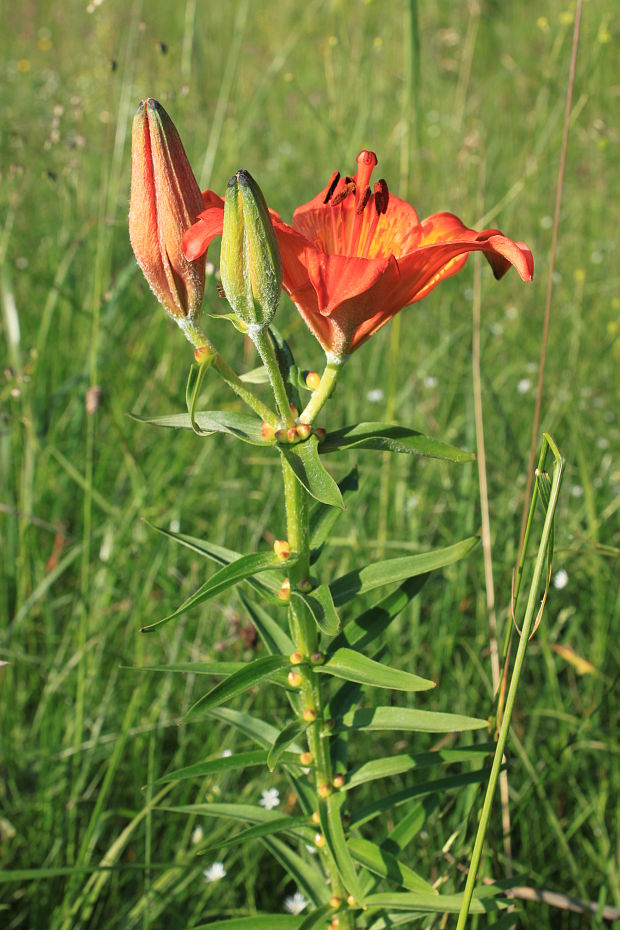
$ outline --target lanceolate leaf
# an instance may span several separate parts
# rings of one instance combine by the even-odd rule
[[[303,600],[321,631],[330,636],[335,635],[340,628],[340,621],[334,605],[329,587],[324,584],[319,586],[309,593],[304,593],[297,591],[291,591],[291,597]]]
[[[369,895],[366,900],[369,910],[377,908],[386,908],[425,913],[458,913],[463,899],[463,895],[428,895],[415,893],[407,893],[389,892]],[[470,913],[480,914],[496,911],[506,906],[506,904],[492,899],[473,898]]]
[[[258,573],[272,570],[281,569],[286,565],[294,564],[293,556],[284,564],[272,550],[267,552],[252,553],[243,556],[218,571],[178,608],[171,614],[161,620],[142,628],[140,632],[150,632],[177,617],[188,610],[218,595],[240,582]]]
[[[319,805],[320,823],[326,842],[327,847],[334,860],[343,883],[348,892],[353,895],[357,902],[363,902],[364,894],[348,848],[341,819],[340,811],[344,798],[338,792],[328,797],[325,802]]]
[[[411,692],[422,691],[435,687],[435,682],[404,671],[397,670],[375,661],[351,649],[341,648],[331,655],[327,662],[323,665],[315,668],[316,673],[328,674],[343,679],[371,685],[378,687]]]
[[[295,719],[285,726],[278,736],[269,752],[268,757],[266,761],[270,771],[274,770],[280,758],[288,745],[292,742],[308,728],[309,724],[301,719]],[[298,756],[296,760],[299,764]]]
[[[313,930],[315,928],[320,926],[321,930],[326,925],[328,915],[333,912],[331,905],[327,903],[307,914],[298,928],[298,930]]]
[[[253,740],[268,751],[279,735],[279,729],[268,723],[247,713],[227,707],[215,707],[209,712],[209,716],[222,721],[228,723]],[[299,753],[303,750],[298,748]]]
[[[196,701],[184,715],[183,720],[187,720],[191,716],[199,709],[206,710],[228,701],[232,698],[246,691],[259,681],[288,666],[291,662],[287,657],[279,655],[270,655],[258,658],[244,665],[244,667],[230,675]]]
[[[316,435],[312,435],[307,440],[290,445],[283,444],[279,445],[279,450],[290,466],[298,480],[315,499],[332,506],[344,509],[344,503],[340,491],[336,482],[322,464],[318,452]]]
[[[219,756],[215,758],[204,760],[168,773],[153,782],[154,785],[191,778],[197,778],[232,770],[249,768],[255,766],[266,765],[268,754],[267,750],[251,750],[228,756]],[[291,753],[285,753],[283,760],[290,764],[300,765],[298,756]]]
[[[317,864],[304,860],[288,846],[277,838],[268,837],[263,839],[263,844],[281,864],[303,893],[317,906],[321,905],[329,898],[330,894],[325,878]]]
[[[493,753],[495,743],[488,743],[478,746],[467,747],[462,749],[445,749],[415,754],[404,753],[380,759],[373,759],[360,765],[349,773],[343,789],[348,790],[370,781],[385,777],[392,777],[414,769],[418,770],[436,765],[481,760]]]
[[[340,723],[340,729],[369,730],[399,730],[438,733],[464,731],[485,728],[488,724],[487,720],[455,714],[434,712],[416,709],[387,706],[362,708],[349,712],[342,717]]]
[[[221,676],[230,674],[242,668],[246,664],[241,662],[222,661],[220,662],[204,662],[178,663],[155,665],[133,666],[121,666],[125,668],[138,671],[147,671],[181,673],[188,674]]]
[[[318,501],[313,507],[309,517],[311,562],[315,562],[320,554],[321,549],[328,539],[335,525],[342,513],[341,508],[335,508]],[[343,500],[347,506],[357,492],[359,487],[357,468],[353,468],[338,484]]]
[[[451,546],[418,555],[400,557],[368,565],[360,569],[352,571],[332,582],[330,588],[335,605],[340,606],[357,596],[384,585],[401,582],[406,579],[432,571],[458,561],[470,552],[478,542],[478,537],[471,537]]]
[[[308,817],[292,817],[285,815],[277,819],[248,828],[223,841],[220,839],[202,848],[203,852],[212,848],[219,849],[240,845],[250,841],[279,833],[287,834],[294,839],[299,839],[304,827],[308,828],[306,839],[309,843],[312,838],[312,824]]]
[[[300,930],[302,918],[298,916],[278,914],[257,914],[249,917],[239,917],[216,921],[193,926],[188,930]]]
[[[351,426],[329,433],[321,443],[319,449],[322,454],[352,448],[414,454],[441,459],[457,463],[471,461],[475,458],[473,453],[460,449],[442,441],[426,436],[417,431],[405,427],[383,423],[367,422]]]
[[[354,859],[370,871],[381,877],[389,879],[410,890],[433,895],[437,894],[432,885],[406,865],[398,861],[393,855],[374,843],[362,838],[353,837],[348,840],[348,847]]]
[[[430,576],[426,573],[407,580],[396,590],[389,594],[358,617],[353,619],[346,624],[344,630],[331,644],[330,651],[335,650],[343,646],[355,646],[359,649],[364,648],[378,637],[388,628],[391,623],[420,591]]]
[[[257,604],[251,604],[244,596],[240,595],[241,600],[250,617],[253,624],[269,652],[273,654],[281,654],[289,656],[295,649],[293,642],[288,635],[278,624],[269,613]]]
[[[244,413],[220,411],[203,411],[195,413],[195,422],[203,433],[212,433],[219,432],[229,434],[245,442],[255,445],[274,445],[273,441],[267,441],[261,437],[261,422],[257,417]],[[134,414],[130,414],[132,419],[160,427],[178,429],[193,429],[189,413],[182,413],[156,417],[144,417]]]

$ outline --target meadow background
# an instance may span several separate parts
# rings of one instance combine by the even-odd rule
[[[0,657],[10,663],[1,670],[0,921],[7,930],[157,928],[175,930],[253,906],[278,911],[294,888],[260,844],[198,858],[194,819],[150,810],[147,783],[167,771],[243,742],[213,719],[176,725],[201,686],[193,677],[133,671],[135,665],[251,657],[256,646],[235,594],[193,612],[149,638],[138,627],[169,612],[204,579],[204,563],[152,532],[143,519],[248,551],[283,533],[279,476],[272,459],[229,441],[155,430],[125,417],[182,411],[190,348],[156,303],[135,265],[127,235],[131,118],[142,96],[162,100],[180,130],[200,183],[221,192],[234,169],[247,167],[284,219],[319,190],[336,167],[350,173],[360,147],[378,152],[380,176],[423,215],[450,209],[471,226],[495,226],[532,247],[536,264],[534,284],[524,286],[514,271],[498,283],[482,268],[482,375],[494,568],[501,641],[505,629],[525,488],[574,14],[572,2],[341,0],[136,1],[4,3],[0,64],[0,282],[2,299]],[[542,417],[567,459],[552,588],[543,624],[530,644],[509,752],[514,868],[525,884],[620,906],[618,684],[620,449],[620,342],[618,280],[618,23],[603,0],[585,2],[571,120]],[[474,449],[471,353],[474,261],[384,330],[349,363],[329,411],[329,425],[389,418]],[[477,467],[349,454],[335,472],[358,462],[364,482],[355,512],[344,514],[330,543],[334,574],[360,560],[442,546],[480,530]],[[440,682],[429,707],[486,716],[492,707],[482,550],[436,577],[390,630],[388,658]],[[458,889],[475,831],[479,789],[447,795],[407,853],[411,866],[434,879],[445,874]],[[181,783],[167,796],[177,803],[208,798],[257,800],[265,787],[280,787],[283,810],[290,803],[284,782],[254,770],[242,776]],[[528,902],[516,920],[524,929],[603,927],[601,920]],[[277,320],[303,367],[321,368],[321,352],[285,296]],[[240,369],[256,364],[244,342],[226,322],[212,322],[208,332]],[[505,868],[497,808],[482,873],[501,879]],[[237,404],[215,377],[205,386],[204,407]],[[277,715],[279,706],[267,692],[240,704]],[[202,871],[215,857],[223,860],[227,878],[207,884]],[[205,840],[228,834],[227,822],[204,821]],[[207,285],[206,309],[218,307],[214,278]],[[412,746],[389,733],[383,745]]]

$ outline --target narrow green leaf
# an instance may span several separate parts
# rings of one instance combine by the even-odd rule
[[[271,823],[282,818],[281,814],[273,810],[268,810],[261,806],[257,805],[213,802],[215,803],[200,803],[185,805],[161,805],[157,809],[166,811],[170,813],[178,813],[215,818],[229,819],[243,823]]]
[[[470,537],[451,546],[416,555],[400,557],[368,565],[350,572],[331,583],[330,588],[335,605],[339,606],[358,596],[383,585],[400,582],[406,579],[429,572],[456,562],[468,554],[478,543],[478,537]]]
[[[422,828],[430,812],[435,809],[438,803],[437,799],[428,797],[423,800],[411,805],[409,809],[390,832],[388,838],[383,841],[383,847],[394,854],[399,854],[419,832]]]
[[[333,911],[333,910],[329,902],[315,909],[304,917],[301,924],[299,925],[298,930],[312,930],[319,925],[322,927],[326,924],[327,918]]]
[[[367,422],[341,428],[328,434],[319,446],[321,454],[352,448],[420,455],[460,463],[475,460],[475,454],[455,447],[445,442],[428,437],[417,431],[405,427],[385,423]]]
[[[260,384],[265,384],[269,383],[269,378],[266,369],[261,365],[245,373],[240,375],[240,380],[241,380],[247,383]]]
[[[241,593],[240,598],[249,615],[252,622],[263,642],[270,653],[290,656],[295,649],[294,644],[288,635],[271,616],[268,612],[258,605],[252,604]]]
[[[222,721],[231,725],[268,751],[277,738],[279,731],[276,727],[246,713],[227,707],[215,707],[210,710],[208,716]],[[301,747],[295,747],[296,751],[301,752]]]
[[[273,771],[286,748],[300,735],[308,728],[309,724],[301,719],[295,719],[289,722],[279,734],[268,754],[267,763],[269,770]],[[299,762],[298,756],[296,762]]]
[[[332,506],[344,509],[344,502],[340,491],[336,482],[321,463],[317,446],[317,439],[315,435],[311,435],[307,440],[291,445],[280,444],[278,448],[292,469],[297,479],[302,485],[315,499]]]
[[[262,422],[255,416],[243,413],[224,411],[201,411],[195,413],[195,421],[200,430],[204,434],[219,432],[226,433],[252,445],[274,445],[273,441],[263,439],[261,435]],[[192,429],[192,423],[189,413],[182,413],[155,417],[144,417],[134,414],[128,414],[134,420],[159,427],[177,429]]]
[[[249,917],[237,917],[193,926],[188,930],[299,930],[302,918],[298,916],[278,914],[256,914]]]
[[[416,754],[406,753],[380,759],[374,759],[362,764],[348,774],[343,790],[348,790],[370,781],[386,777],[392,777],[414,769],[420,769],[442,764],[452,764],[465,761],[478,761],[493,753],[494,743],[488,743],[480,746],[469,747],[462,749],[446,749]]]
[[[352,818],[349,826],[349,830],[354,830],[375,817],[388,811],[414,798],[430,795],[440,795],[449,790],[472,784],[478,784],[486,780],[490,772],[490,766],[473,772],[463,773],[419,784],[399,791],[374,801],[357,811]]]
[[[463,895],[426,895],[421,893],[389,892],[369,895],[365,901],[369,910],[377,908],[388,908],[425,913],[458,913],[463,899]],[[479,914],[493,912],[506,907],[505,903],[494,900],[475,898],[471,903],[470,913]]]
[[[342,717],[340,729],[369,730],[400,730],[437,733],[467,731],[487,727],[489,721],[462,715],[388,706],[378,706],[379,707],[362,708],[349,712]]]
[[[393,855],[374,843],[362,838],[351,837],[347,844],[353,858],[359,863],[370,871],[383,878],[389,879],[410,890],[433,895],[437,894],[433,886],[406,865],[398,861]]]
[[[326,884],[324,876],[317,863],[306,861],[283,842],[274,837],[265,837],[262,841],[265,846],[280,863],[291,878],[312,903],[318,906],[325,902],[330,896],[329,888]]]
[[[316,562],[323,546],[328,539],[336,523],[342,514],[343,510],[328,505],[318,501],[311,510],[309,518],[311,563]],[[338,484],[343,500],[347,506],[359,489],[358,472],[357,468],[353,468]]]
[[[281,655],[268,655],[256,659],[248,663],[241,669],[230,675],[201,697],[191,706],[181,720],[185,721],[190,717],[200,708],[204,711],[223,703],[244,692],[261,680],[286,667],[290,664],[289,658]]]
[[[257,825],[242,831],[226,840],[219,840],[202,848],[203,853],[211,849],[221,849],[243,844],[250,841],[279,833],[287,835],[294,839],[300,839],[300,828],[307,827],[308,833],[306,838],[309,843],[312,838],[312,824],[308,817],[299,816],[295,817],[284,815],[272,821]]]
[[[173,613],[154,623],[141,628],[141,632],[151,632],[162,625],[174,619],[188,610],[220,594],[231,587],[255,574],[271,570],[276,570],[295,563],[293,555],[287,562],[282,562],[275,552],[267,551],[245,555],[219,570],[179,607]]]
[[[344,799],[339,793],[334,793],[319,805],[319,809],[321,828],[329,851],[334,860],[343,883],[348,892],[353,895],[357,902],[363,903],[364,895],[362,887],[354,866],[347,844],[342,823],[340,810]]]
[[[120,666],[125,669],[136,671],[148,671],[221,676],[230,674],[244,667],[245,663],[228,661],[223,661],[219,662],[200,662],[178,663],[155,665],[133,666]]]
[[[430,576],[426,573],[414,577],[406,581],[396,590],[390,593],[358,617],[351,620],[346,624],[344,630],[330,645],[330,652],[344,646],[362,649],[382,635],[392,622],[421,590]]]
[[[331,636],[336,634],[340,628],[340,620],[336,611],[330,590],[327,585],[322,584],[309,593],[305,593],[298,591],[292,591],[290,596],[303,601],[313,617],[320,630],[327,635]]]
[[[153,785],[191,778],[198,778],[213,774],[218,774],[222,772],[266,764],[268,755],[267,750],[251,750],[228,756],[207,759],[172,771],[154,781]],[[292,757],[288,761],[298,763],[298,757],[288,754]]]
[[[351,649],[341,648],[336,651],[327,661],[324,665],[315,667],[314,672],[331,675],[338,678],[378,687],[411,692],[424,691],[435,687],[435,682],[407,672],[394,669],[373,660]]]

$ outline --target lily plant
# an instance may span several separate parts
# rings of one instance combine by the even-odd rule
[[[207,817],[229,818],[241,826],[221,847],[259,841],[294,879],[309,906],[301,913],[261,914],[217,920],[201,926],[234,930],[382,929],[462,909],[463,895],[442,893],[417,871],[405,849],[424,821],[422,798],[454,785],[485,783],[495,745],[488,738],[434,751],[382,755],[373,741],[375,731],[446,734],[488,730],[488,719],[421,708],[414,695],[435,688],[435,682],[411,669],[387,667],[382,638],[390,625],[422,591],[429,574],[469,555],[478,538],[464,538],[447,547],[364,564],[334,578],[332,561],[323,559],[335,524],[359,488],[356,468],[336,483],[324,461],[345,450],[428,456],[458,464],[472,461],[473,454],[399,424],[361,422],[328,431],[318,421],[348,358],[404,307],[422,299],[443,280],[461,270],[471,252],[482,251],[498,279],[513,265],[525,282],[533,277],[531,250],[495,229],[472,230],[451,213],[438,213],[420,221],[413,207],[392,194],[382,179],[370,186],[377,159],[373,151],[361,150],[352,176],[334,173],[323,190],[295,211],[290,226],[268,207],[255,179],[245,169],[233,173],[222,198],[209,189],[201,193],[174,125],[162,106],[150,98],[142,103],[134,119],[130,239],[139,264],[156,296],[195,348],[186,393],[187,411],[148,420],[159,427],[191,429],[211,443],[213,435],[254,445],[281,461],[283,513],[272,513],[275,544],[245,555],[184,533],[161,531],[219,568],[174,612],[145,626],[148,633],[235,587],[264,647],[261,655],[231,671],[197,699],[185,716],[210,715],[239,731],[252,747],[223,757],[198,760],[190,768],[161,775],[164,782],[261,765],[286,777],[297,801],[293,812],[282,814],[267,804],[201,803],[194,810]],[[200,325],[207,247],[221,234],[221,283],[235,327],[253,341],[262,367],[239,376]],[[324,374],[299,367],[290,347],[273,325],[286,313],[279,305],[283,288],[326,353]],[[208,371],[216,371],[246,406],[246,412],[199,410],[200,388]],[[280,689],[282,726],[239,709],[239,696],[257,686]],[[356,800],[363,785],[423,769],[431,770],[426,781],[398,791],[383,791],[361,805]],[[470,914],[497,911],[507,904],[497,892],[475,889],[467,904]],[[389,815],[394,826],[386,841],[373,842],[364,827]],[[348,750],[363,739],[368,759],[352,768]],[[475,764],[458,775],[438,777],[442,765]],[[368,687],[388,693],[385,703],[368,703]],[[393,690],[412,695],[404,707],[389,701]],[[259,394],[261,381],[271,386],[271,400]],[[382,597],[368,608],[368,595],[382,589]]]

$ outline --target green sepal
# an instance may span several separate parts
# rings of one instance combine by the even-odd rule
[[[415,430],[393,424],[374,422],[367,422],[350,426],[328,433],[318,447],[321,454],[347,449],[375,450],[418,455],[459,463],[475,460],[475,454],[427,436]]]
[[[344,502],[337,483],[321,463],[318,451],[318,441],[316,435],[311,435],[307,440],[292,444],[278,443],[279,451],[291,468],[300,484],[305,488],[312,497],[331,506],[344,509]]]
[[[338,678],[370,685],[377,687],[412,692],[428,690],[435,687],[435,682],[407,672],[388,667],[348,648],[340,648],[333,653],[325,664],[316,667],[314,672],[332,675]]]
[[[268,655],[256,659],[244,665],[244,667],[230,675],[197,700],[182,717],[183,723],[199,709],[204,711],[217,706],[246,691],[258,682],[270,676],[289,665],[289,658],[279,655]]]

